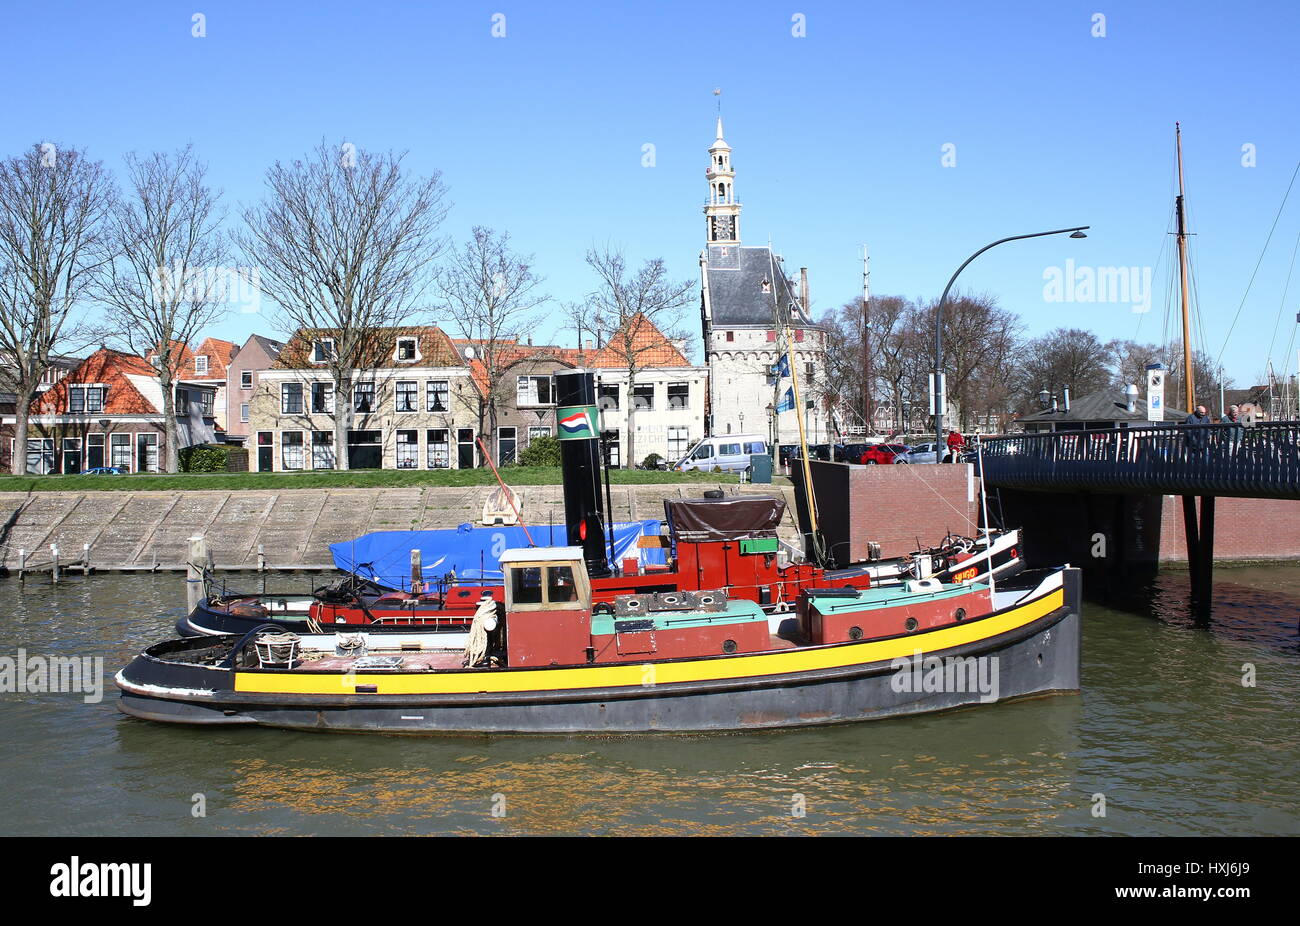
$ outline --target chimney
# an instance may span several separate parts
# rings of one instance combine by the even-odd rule
[[[1063,389],[1064,411],[1068,413],[1070,409],[1070,391],[1068,386],[1064,386]]]
[[[810,299],[807,268],[800,268],[800,303],[806,317],[810,311],[809,306]]]
[[[1139,393],[1137,386],[1133,384],[1130,384],[1125,387],[1126,405],[1126,412],[1133,415],[1136,411],[1136,401]]]

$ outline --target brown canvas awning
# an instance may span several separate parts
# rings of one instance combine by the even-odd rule
[[[719,499],[664,500],[668,529],[677,539],[690,542],[749,539],[774,536],[787,507],[783,499],[767,496],[744,496]]]

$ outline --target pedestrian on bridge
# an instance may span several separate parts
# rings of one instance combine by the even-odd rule
[[[1239,405],[1230,405],[1220,423],[1231,425],[1227,430],[1226,439],[1228,454],[1235,454],[1240,446],[1244,426],[1241,420]]]
[[[1186,428],[1185,441],[1189,459],[1194,459],[1204,462],[1208,462],[1208,434],[1206,427],[1212,423],[1205,405],[1197,405],[1192,413],[1188,415],[1184,422]]]

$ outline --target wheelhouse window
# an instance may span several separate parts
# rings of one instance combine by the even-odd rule
[[[417,339],[413,337],[404,337],[397,340],[396,359],[400,362],[414,362],[417,358]]]
[[[282,468],[286,470],[300,470],[304,468],[304,448],[303,433],[299,431],[281,431]]]
[[[652,411],[654,407],[654,384],[642,384],[633,386],[633,408],[637,411]]]
[[[551,375],[526,375],[518,377],[517,392],[517,406],[529,406],[550,405],[554,404],[554,381]]]
[[[375,386],[374,381],[361,381],[356,383],[354,394],[354,411],[358,413],[370,413],[374,411]]]
[[[291,383],[287,382],[281,384],[281,413],[298,415],[303,413],[303,389],[301,383]]]
[[[620,407],[620,390],[618,384],[602,384],[598,386],[598,400],[601,409],[617,411]]]
[[[395,391],[395,411],[399,413],[408,412],[415,412],[419,411],[418,402],[418,383],[414,381],[397,381]]]
[[[430,412],[447,412],[449,408],[449,385],[447,381],[437,380],[429,380],[426,385],[426,410]]]
[[[418,430],[398,430],[396,437],[396,469],[417,469],[419,464]]]
[[[311,409],[313,414],[334,414],[334,387],[332,383],[318,383],[311,384]]]
[[[334,340],[331,338],[313,340],[312,353],[312,361],[315,363],[328,363],[335,358]]]
[[[689,408],[689,383],[669,383],[667,386],[667,401],[669,409],[681,410]]]

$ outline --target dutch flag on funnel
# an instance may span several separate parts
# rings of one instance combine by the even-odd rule
[[[561,429],[571,436],[579,435],[585,430],[590,434],[595,435],[595,427],[587,410],[582,410],[559,420],[559,425]]]

